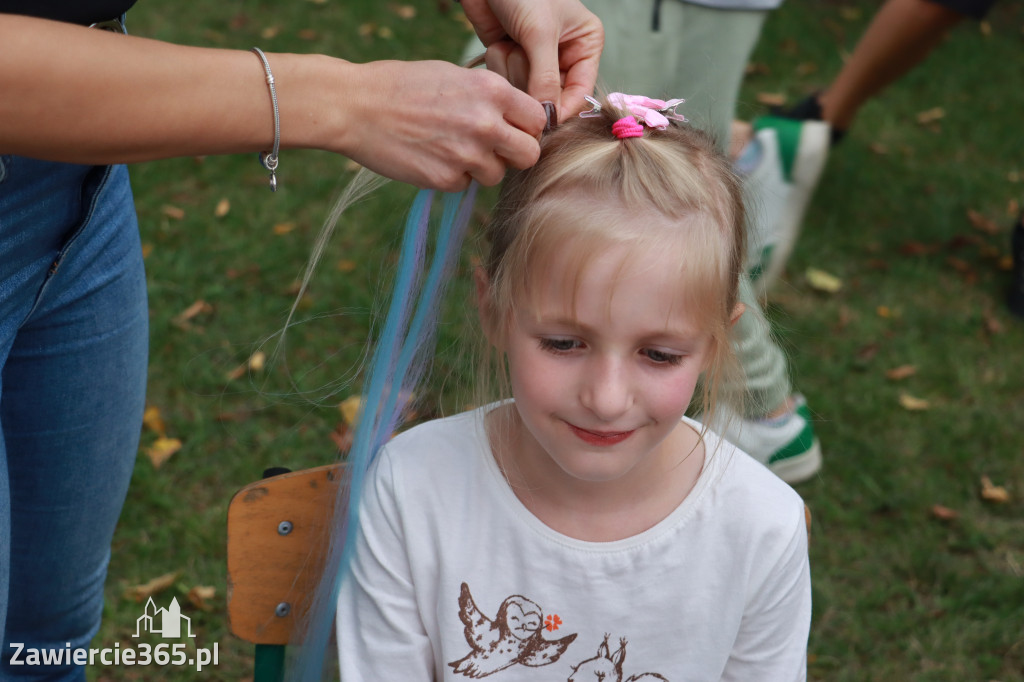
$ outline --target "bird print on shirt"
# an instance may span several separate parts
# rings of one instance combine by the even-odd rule
[[[571,634],[556,640],[547,640],[542,637],[544,626],[544,615],[540,605],[520,595],[510,596],[502,602],[494,619],[489,618],[476,606],[467,584],[462,582],[459,600],[459,616],[464,626],[464,636],[471,650],[465,657],[447,664],[456,672],[470,678],[480,678],[488,676],[517,664],[533,667],[548,665],[558,660],[577,635]]]

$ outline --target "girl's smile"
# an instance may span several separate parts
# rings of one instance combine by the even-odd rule
[[[588,444],[599,446],[611,446],[622,442],[631,436],[636,430],[622,431],[594,431],[581,428],[567,422],[568,425],[575,435]]]

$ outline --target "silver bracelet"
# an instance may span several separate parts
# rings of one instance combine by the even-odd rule
[[[280,124],[279,109],[275,83],[267,57],[259,47],[254,47],[250,50],[257,55],[263,64],[272,101],[274,121],[274,139],[272,151],[268,154],[267,152],[260,152],[259,157],[260,163],[270,172],[269,183],[271,191],[277,192],[276,171],[279,159],[278,155],[280,142]]]

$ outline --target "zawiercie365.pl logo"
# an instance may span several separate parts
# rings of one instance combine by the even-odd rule
[[[214,643],[212,648],[196,648],[191,652],[185,642],[160,642],[154,646],[143,641],[132,647],[122,647],[117,642],[113,648],[72,648],[68,642],[64,648],[50,649],[28,648],[22,643],[9,643],[14,650],[10,664],[31,666],[76,665],[192,667],[199,673],[207,665],[217,665],[219,661],[219,644]],[[176,598],[172,598],[170,605],[166,608],[158,608],[150,596],[142,615],[137,620],[134,638],[139,638],[145,633],[159,636],[166,640],[179,640],[183,638],[194,638],[190,618],[182,614]]]

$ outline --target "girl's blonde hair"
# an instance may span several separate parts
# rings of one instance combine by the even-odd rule
[[[627,114],[602,101],[600,116],[571,119],[543,136],[540,160],[531,168],[508,177],[483,235],[488,247],[483,263],[488,289],[484,323],[492,332],[492,338],[502,339],[515,311],[536,292],[535,279],[549,272],[554,254],[569,254],[569,272],[558,273],[577,286],[585,266],[604,250],[620,243],[674,250],[680,256],[676,273],[679,283],[679,302],[711,336],[712,346],[700,391],[701,411],[712,418],[721,386],[741,386],[740,371],[729,337],[745,250],[744,213],[739,180],[711,136],[688,125],[671,123],[667,130],[645,129],[642,137],[619,139],[611,132],[612,124]],[[478,401],[489,401],[509,396],[507,374],[501,353],[492,347],[484,353]]]

